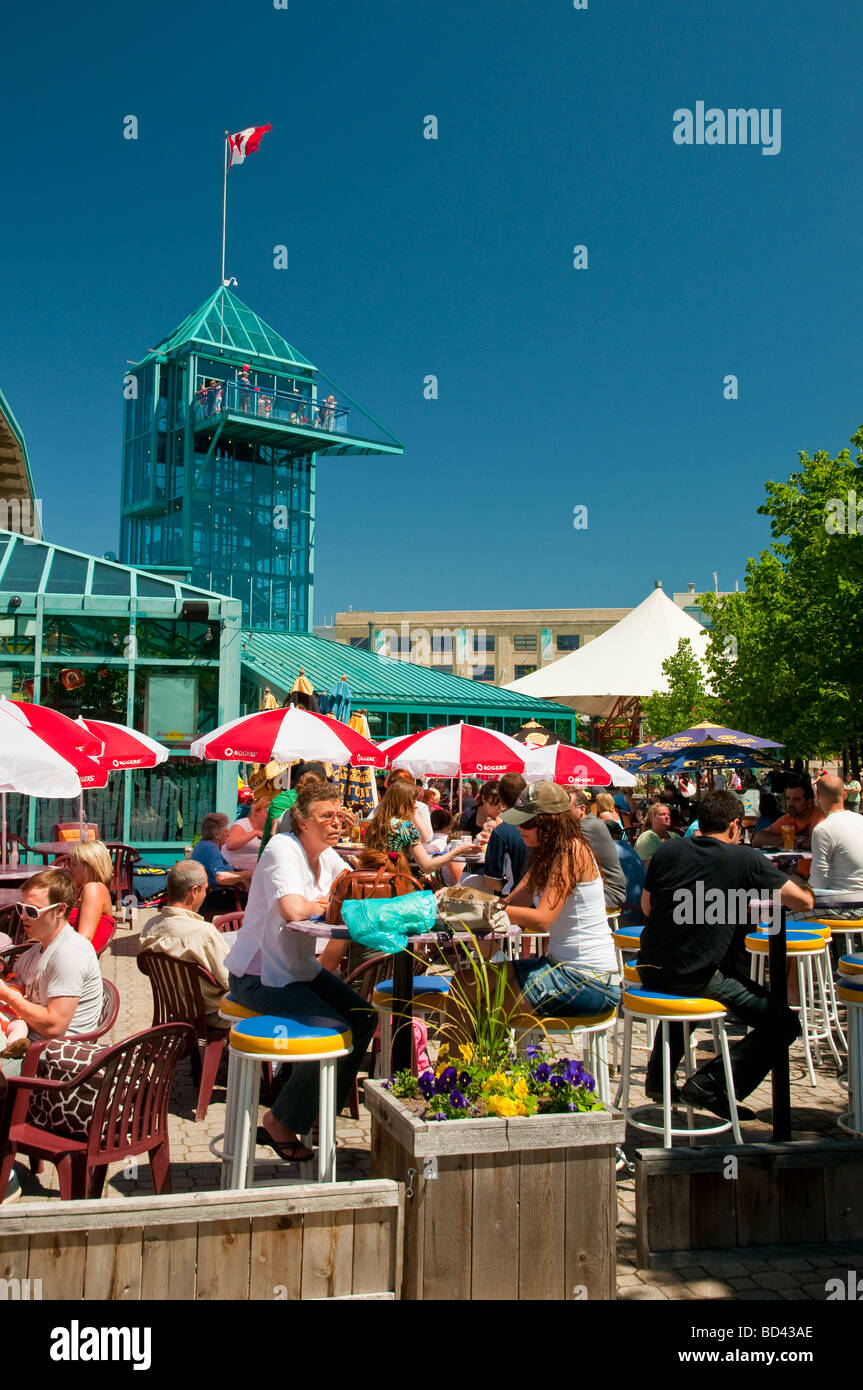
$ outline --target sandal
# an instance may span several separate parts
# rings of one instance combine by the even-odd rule
[[[256,1138],[256,1144],[270,1147],[275,1151],[279,1158],[286,1162],[305,1162],[311,1160],[314,1156],[313,1150],[309,1149],[299,1140],[284,1142],[277,1141],[268,1133],[264,1127],[260,1126],[257,1131]]]

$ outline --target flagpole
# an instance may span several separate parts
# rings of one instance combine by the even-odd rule
[[[220,284],[224,286],[225,276],[225,256],[226,234],[226,197],[228,162],[228,130],[225,131],[224,152],[223,202],[222,238],[221,259],[221,279]]]

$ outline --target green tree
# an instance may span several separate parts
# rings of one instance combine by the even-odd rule
[[[863,426],[851,439],[859,452],[854,460],[846,448],[834,459],[825,451],[799,454],[800,466],[785,483],[768,482],[760,513],[771,518],[772,545],[747,564],[746,591],[721,598],[705,594],[701,602],[713,625],[708,657],[713,687],[725,710],[725,723],[784,742],[786,756],[834,755],[854,744],[863,726],[863,514],[857,528],[857,498],[863,513]]]
[[[668,693],[656,692],[642,702],[650,739],[662,738],[691,727],[706,720],[716,721],[717,701],[707,694],[703,670],[694,653],[689,639],[681,638],[676,652],[662,663],[662,670],[668,681]]]

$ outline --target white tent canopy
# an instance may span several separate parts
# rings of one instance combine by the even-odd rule
[[[668,598],[657,586],[644,601],[611,628],[582,648],[507,685],[508,690],[561,703],[588,715],[605,716],[610,714],[619,699],[644,698],[654,693],[668,691],[661,664],[675,653],[681,638],[690,638],[695,656],[703,663],[709,634],[703,627]]]

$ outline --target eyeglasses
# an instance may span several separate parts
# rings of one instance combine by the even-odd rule
[[[337,811],[336,813],[324,814],[316,813],[315,817],[320,823],[333,822],[340,822],[342,813]]]
[[[38,921],[43,914],[53,911],[63,904],[50,904],[44,907],[37,907],[28,903],[18,902],[14,904],[17,913],[21,917],[33,921]]]

